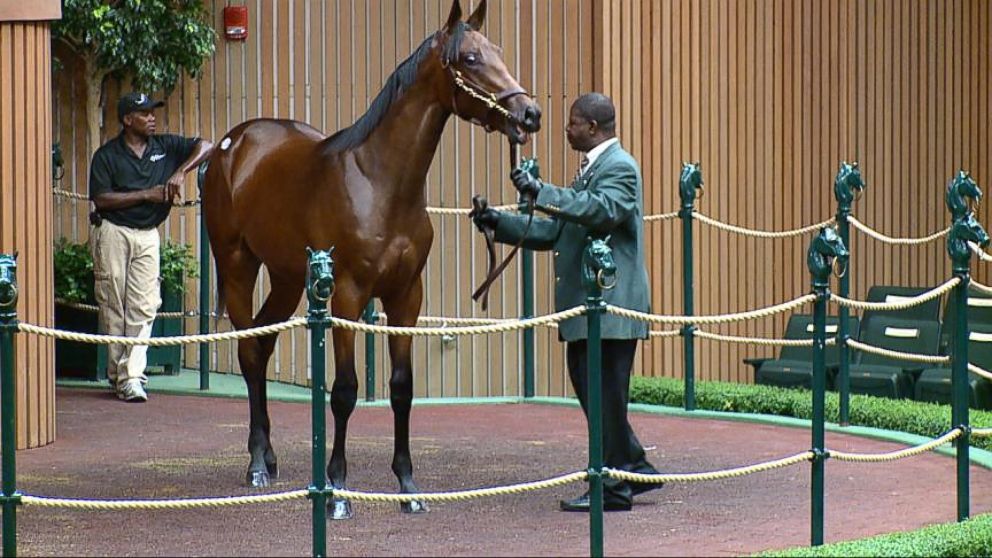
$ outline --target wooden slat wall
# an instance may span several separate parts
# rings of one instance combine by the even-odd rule
[[[363,113],[394,68],[446,20],[450,0],[297,0],[282,2],[208,0],[215,29],[222,30],[222,9],[230,3],[249,6],[249,39],[243,43],[219,40],[216,55],[207,62],[202,79],[184,81],[170,97],[159,121],[161,131],[216,138],[246,119],[272,116],[306,121],[328,133],[352,123]],[[545,130],[522,155],[539,157],[544,177],[560,184],[570,177],[579,160],[565,145],[563,132],[569,104],[582,91],[591,89],[592,64],[585,63],[592,51],[593,0],[490,0],[485,33],[505,50],[504,57],[511,71],[535,94],[545,112]],[[417,396],[512,396],[522,393],[520,345],[516,333],[459,339],[449,345],[435,338],[414,341]],[[482,193],[494,203],[510,203],[515,196],[505,179],[509,158],[505,140],[453,117],[427,179],[429,205],[467,208],[473,193]],[[435,216],[435,244],[425,275],[424,316],[483,316],[469,295],[486,274],[486,258],[483,242],[465,217]],[[59,187],[85,194],[88,169],[79,66],[69,64],[55,85],[56,128],[69,164]],[[308,382],[310,358],[304,330],[282,333],[269,369],[270,378],[304,384]],[[568,390],[561,349],[554,330],[538,331],[539,392],[563,395]],[[490,295],[490,317],[519,315],[519,268],[513,264]],[[58,198],[56,202],[56,237],[87,239],[86,204]],[[197,210],[175,210],[163,230],[168,237],[198,246]],[[238,371],[235,343],[220,343],[213,349],[212,370]],[[105,105],[104,141],[118,132],[114,110],[116,99],[128,84],[111,84]],[[388,388],[388,360],[385,339],[377,337],[377,393],[381,398]],[[536,257],[538,284],[550,285],[550,259],[540,254]],[[547,287],[537,293],[538,312],[549,312],[553,292]],[[196,281],[192,281],[186,299],[187,309],[199,306]],[[196,346],[186,349],[186,366],[197,366]],[[260,277],[257,298],[260,304],[268,288],[264,274]],[[192,176],[187,182],[187,199],[198,196]],[[357,355],[364,355],[364,337],[359,335]],[[188,320],[185,331],[196,331],[196,320]],[[221,320],[217,330],[226,331],[231,325]],[[466,14],[476,2],[463,1]],[[458,289],[452,289],[451,277],[457,277]]]
[[[682,160],[702,161],[707,192],[697,209],[721,221],[764,230],[791,229],[826,219],[836,210],[831,186],[841,160],[859,160],[869,187],[854,213],[860,220],[891,236],[920,237],[948,226],[942,188],[958,168],[968,169],[987,190],[992,184],[992,155],[987,133],[992,124],[988,91],[992,3],[979,0],[956,2],[901,0],[871,2],[767,0],[670,2],[619,0],[596,6],[604,25],[602,65],[596,65],[596,86],[614,97],[619,109],[622,141],[643,164],[648,214],[675,211],[678,206],[677,178]],[[788,240],[750,239],[695,224],[696,313],[724,313],[767,306],[802,295],[810,289],[804,258],[809,236]],[[863,299],[872,284],[936,286],[951,272],[942,240],[920,247],[892,247],[853,231],[852,295]],[[648,225],[655,313],[682,314],[680,228],[676,220]],[[773,350],[697,341],[697,378],[752,382],[752,372],[742,358],[771,355]],[[682,377],[681,338],[648,342],[641,363],[642,374]],[[739,335],[782,336],[786,316],[705,329]],[[975,263],[975,278],[984,282],[989,275],[983,264]],[[983,207],[978,217],[992,227],[989,211]]]
[[[545,113],[545,127],[523,154],[538,156],[544,177],[560,184],[572,176],[577,163],[562,134],[568,107],[579,93],[595,89],[611,95],[619,108],[621,140],[643,165],[647,214],[673,211],[678,208],[677,179],[682,160],[702,161],[707,193],[698,206],[701,212],[723,221],[765,230],[792,229],[828,218],[835,211],[831,185],[841,159],[860,160],[869,188],[854,215],[887,234],[918,237],[947,226],[941,189],[957,167],[968,168],[985,188],[992,184],[989,79],[991,2],[891,0],[875,2],[792,0],[663,0],[492,0],[485,33],[504,48],[509,67],[537,97]],[[298,0],[283,2],[208,1],[218,31],[224,4],[248,4],[251,36],[245,44],[221,41],[201,80],[186,80],[173,94],[161,120],[166,130],[215,138],[245,119],[266,115],[302,119],[330,133],[360,117],[393,68],[445,20],[449,0]],[[809,290],[804,255],[808,237],[785,240],[750,239],[695,224],[696,312],[710,314],[762,307],[793,298]],[[520,394],[520,352],[516,334],[459,339],[448,347],[440,339],[416,340],[414,347],[417,396],[492,396]],[[504,139],[452,119],[428,178],[428,200],[433,206],[466,207],[473,192],[482,193],[495,203],[513,199],[505,178],[508,156]],[[424,316],[480,316],[468,295],[485,273],[485,255],[466,218],[435,217],[436,244],[425,274]],[[852,294],[862,298],[872,283],[936,285],[949,275],[942,242],[916,248],[890,247],[853,232]],[[85,193],[87,168],[78,67],[68,65],[55,86],[56,125],[69,165],[61,187]],[[647,225],[654,312],[682,314],[681,231],[676,220]],[[771,355],[771,351],[699,340],[696,377],[749,382],[752,374],[741,358]],[[568,394],[561,347],[553,330],[538,331],[538,394]],[[282,334],[269,377],[306,384],[309,359],[303,331]],[[653,340],[644,347],[639,373],[681,377],[681,340]],[[55,234],[86,239],[85,205],[56,200]],[[516,316],[520,282],[503,279],[491,295],[491,316]],[[754,336],[781,336],[785,316],[708,329]],[[197,245],[196,212],[176,212],[164,229],[170,237]],[[552,301],[550,260],[536,255],[537,313],[549,312]],[[237,371],[234,344],[218,345],[211,368]],[[378,395],[386,393],[388,378],[384,339],[377,338]],[[109,91],[106,117],[114,134],[116,86]],[[194,283],[186,300],[188,309],[198,306]],[[988,272],[976,263],[976,279],[986,282]],[[187,350],[187,366],[196,366],[196,350]],[[191,178],[186,196],[197,195]],[[259,301],[268,287],[261,277]],[[520,276],[515,263],[506,277]],[[984,206],[979,217],[991,224]]]
[[[53,311],[52,247],[50,243],[53,209],[51,193],[51,105],[50,34],[48,22],[0,22],[0,253],[19,252],[17,273],[20,293],[17,309],[19,320],[51,327]],[[54,374],[54,345],[51,339],[21,334],[16,336],[17,448],[32,448],[48,444],[55,439]]]

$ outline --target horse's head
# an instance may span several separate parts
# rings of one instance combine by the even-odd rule
[[[18,289],[16,279],[16,263],[17,253],[12,255],[4,254],[0,254],[0,311],[7,312],[13,311],[16,305],[18,294]]]
[[[315,250],[307,247],[308,264],[306,284],[308,298],[311,305],[325,305],[334,292],[334,263],[331,257],[334,247],[327,251]]]
[[[849,252],[835,228],[831,227],[823,227],[815,238],[811,242],[807,252],[807,263],[808,269],[817,283],[826,285],[831,268],[835,260],[840,263],[846,268],[846,263],[849,257]]]
[[[955,220],[948,234],[947,247],[949,255],[955,267],[967,269],[971,253],[967,242],[973,242],[983,247],[989,246],[990,237],[978,221],[973,212],[969,211]]]
[[[448,109],[462,118],[482,126],[488,131],[499,130],[515,143],[527,143],[530,134],[539,131],[541,126],[541,110],[536,102],[510,73],[502,57],[502,49],[492,43],[480,31],[486,15],[486,0],[481,0],[475,10],[465,22],[461,22],[462,12],[459,0],[453,0],[447,23],[437,34],[436,45],[439,49],[440,63],[447,78],[445,92],[440,96],[449,104]]]
[[[857,162],[849,163],[843,160],[839,171],[835,179],[834,190],[836,200],[841,204],[850,205],[862,193],[866,186],[862,178]]]
[[[977,203],[981,200],[982,194],[978,185],[968,172],[960,170],[954,177],[948,185],[946,190],[945,199],[946,204],[954,219],[962,217],[969,209],[971,202]]]
[[[597,288],[605,290],[612,289],[616,283],[617,267],[609,244],[610,236],[604,238],[589,238],[583,254],[583,263],[582,268],[583,284],[586,289]]]
[[[703,181],[701,168],[701,164],[698,162],[693,163],[683,162],[682,170],[680,176],[680,194],[683,204],[688,204],[698,197],[702,197],[703,187]]]

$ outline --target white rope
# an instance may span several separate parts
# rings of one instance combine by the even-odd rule
[[[852,215],[848,217],[848,221],[856,228],[870,237],[885,243],[903,245],[915,245],[924,244],[945,236],[949,232],[950,228],[946,228],[942,230],[921,238],[895,238],[876,231],[861,222]]]
[[[810,451],[807,451],[788,457],[754,465],[702,473],[650,474],[644,474],[609,468],[604,468],[603,472],[614,478],[631,482],[646,483],[668,482],[677,483],[686,483],[719,480],[739,477],[755,473],[767,471],[792,465],[814,459],[814,454]]]
[[[704,324],[725,323],[760,318],[789,311],[814,301],[817,296],[813,294],[807,294],[794,300],[761,309],[732,314],[701,316],[686,316],[656,315],[623,308],[611,305],[606,306],[607,312],[632,319],[653,323],[698,324]]]
[[[70,191],[61,189],[53,189],[53,194],[57,196],[72,199],[89,201],[88,195],[80,194]]]
[[[644,217],[643,219],[645,222],[660,221],[666,220],[673,219],[679,216],[679,212],[672,212],[668,213],[649,215]]]
[[[968,241],[967,244],[978,257],[980,261],[987,262],[992,261],[992,255],[987,253],[978,245],[972,241]]]
[[[782,231],[765,231],[750,229],[734,225],[726,224],[711,218],[697,211],[693,211],[693,217],[707,224],[726,231],[751,236],[763,238],[783,238],[802,235],[819,229],[835,222],[835,218],[831,218],[822,222],[797,229]]]
[[[473,210],[469,208],[455,208],[433,207],[427,207],[426,209],[428,214],[445,215],[467,215]],[[508,211],[517,209],[517,204],[505,204],[507,205],[491,206],[491,208],[500,211]]]
[[[72,302],[61,299],[55,299],[55,304],[64,307],[71,308],[83,311],[97,313],[99,310],[98,306],[81,303]],[[160,312],[156,313],[156,317],[161,318],[190,318],[197,317],[200,315],[192,311],[186,312],[180,312]]]
[[[847,343],[850,348],[870,353],[897,359],[919,362],[934,364],[946,364],[950,362],[950,357],[937,355],[928,355],[890,350],[884,348],[862,343],[853,339],[849,339]]]
[[[917,306],[939,297],[948,292],[960,283],[960,277],[953,277],[941,285],[918,295],[902,301],[889,303],[883,302],[867,302],[850,299],[831,293],[829,301],[834,302],[841,306],[863,310],[903,310]]]
[[[57,330],[22,322],[18,324],[19,331],[32,334],[59,339],[94,344],[118,344],[132,346],[144,345],[151,346],[168,346],[232,340],[264,336],[307,325],[307,318],[294,318],[287,321],[266,326],[221,333],[191,335],[187,336],[141,338],[118,336],[89,334]]]
[[[33,496],[25,494],[20,497],[22,504],[44,507],[61,507],[73,509],[102,510],[151,509],[187,509],[213,507],[222,507],[251,504],[266,503],[276,503],[305,498],[308,494],[307,490],[301,489],[282,493],[226,497],[155,500],[101,500],[75,499]]]
[[[545,480],[529,482],[499,487],[472,489],[459,491],[426,493],[378,493],[354,491],[345,489],[333,489],[334,497],[358,501],[395,503],[417,501],[447,502],[462,501],[483,497],[515,494],[555,487],[586,480],[588,476],[587,471],[579,471]]]
[[[973,279],[972,279],[969,285],[973,287],[977,290],[985,294],[992,295],[992,287],[987,286],[983,284],[979,283]]]
[[[979,366],[969,362],[968,365],[968,369],[969,371],[989,380],[992,380],[992,372],[989,371]]]
[[[942,436],[928,442],[912,447],[891,452],[871,454],[865,454],[851,453],[832,450],[828,450],[830,458],[842,461],[869,463],[887,462],[918,455],[932,450],[940,446],[950,442],[959,437],[962,433],[961,428],[955,428]]]
[[[701,338],[722,342],[750,344],[764,346],[781,346],[804,347],[812,347],[813,343],[813,339],[762,338],[724,335],[700,330],[695,330],[694,335]],[[836,338],[832,337],[828,337],[825,341],[827,346],[836,344]]]
[[[676,337],[681,335],[681,330],[665,330],[661,331],[653,330],[649,332],[649,336],[655,338],[659,338]]]
[[[332,326],[355,331],[400,336],[457,336],[507,332],[539,326],[543,326],[550,323],[563,321],[584,314],[586,310],[585,306],[577,306],[570,309],[544,316],[517,320],[509,320],[487,325],[432,328],[419,327],[377,326],[343,319],[335,317],[330,318]]]

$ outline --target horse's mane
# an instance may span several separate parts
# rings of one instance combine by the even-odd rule
[[[379,125],[391,106],[415,81],[420,64],[430,54],[432,42],[440,31],[425,40],[410,56],[397,67],[387,80],[385,84],[368,109],[354,124],[335,133],[323,142],[326,148],[333,151],[347,150],[363,143],[374,129]],[[452,30],[443,49],[445,59],[453,61],[457,59],[460,46],[466,32],[470,28],[465,22],[459,22]]]

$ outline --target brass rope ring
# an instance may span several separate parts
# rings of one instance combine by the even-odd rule
[[[600,268],[597,272],[596,278],[598,287],[604,290],[610,290],[616,287],[616,280],[614,279],[613,283],[607,284],[604,278],[604,270]]]
[[[839,258],[835,258],[832,265],[833,270],[835,277],[841,278],[845,276],[848,270],[849,263],[846,259],[844,262],[842,271],[838,272],[838,264],[841,259]]]

